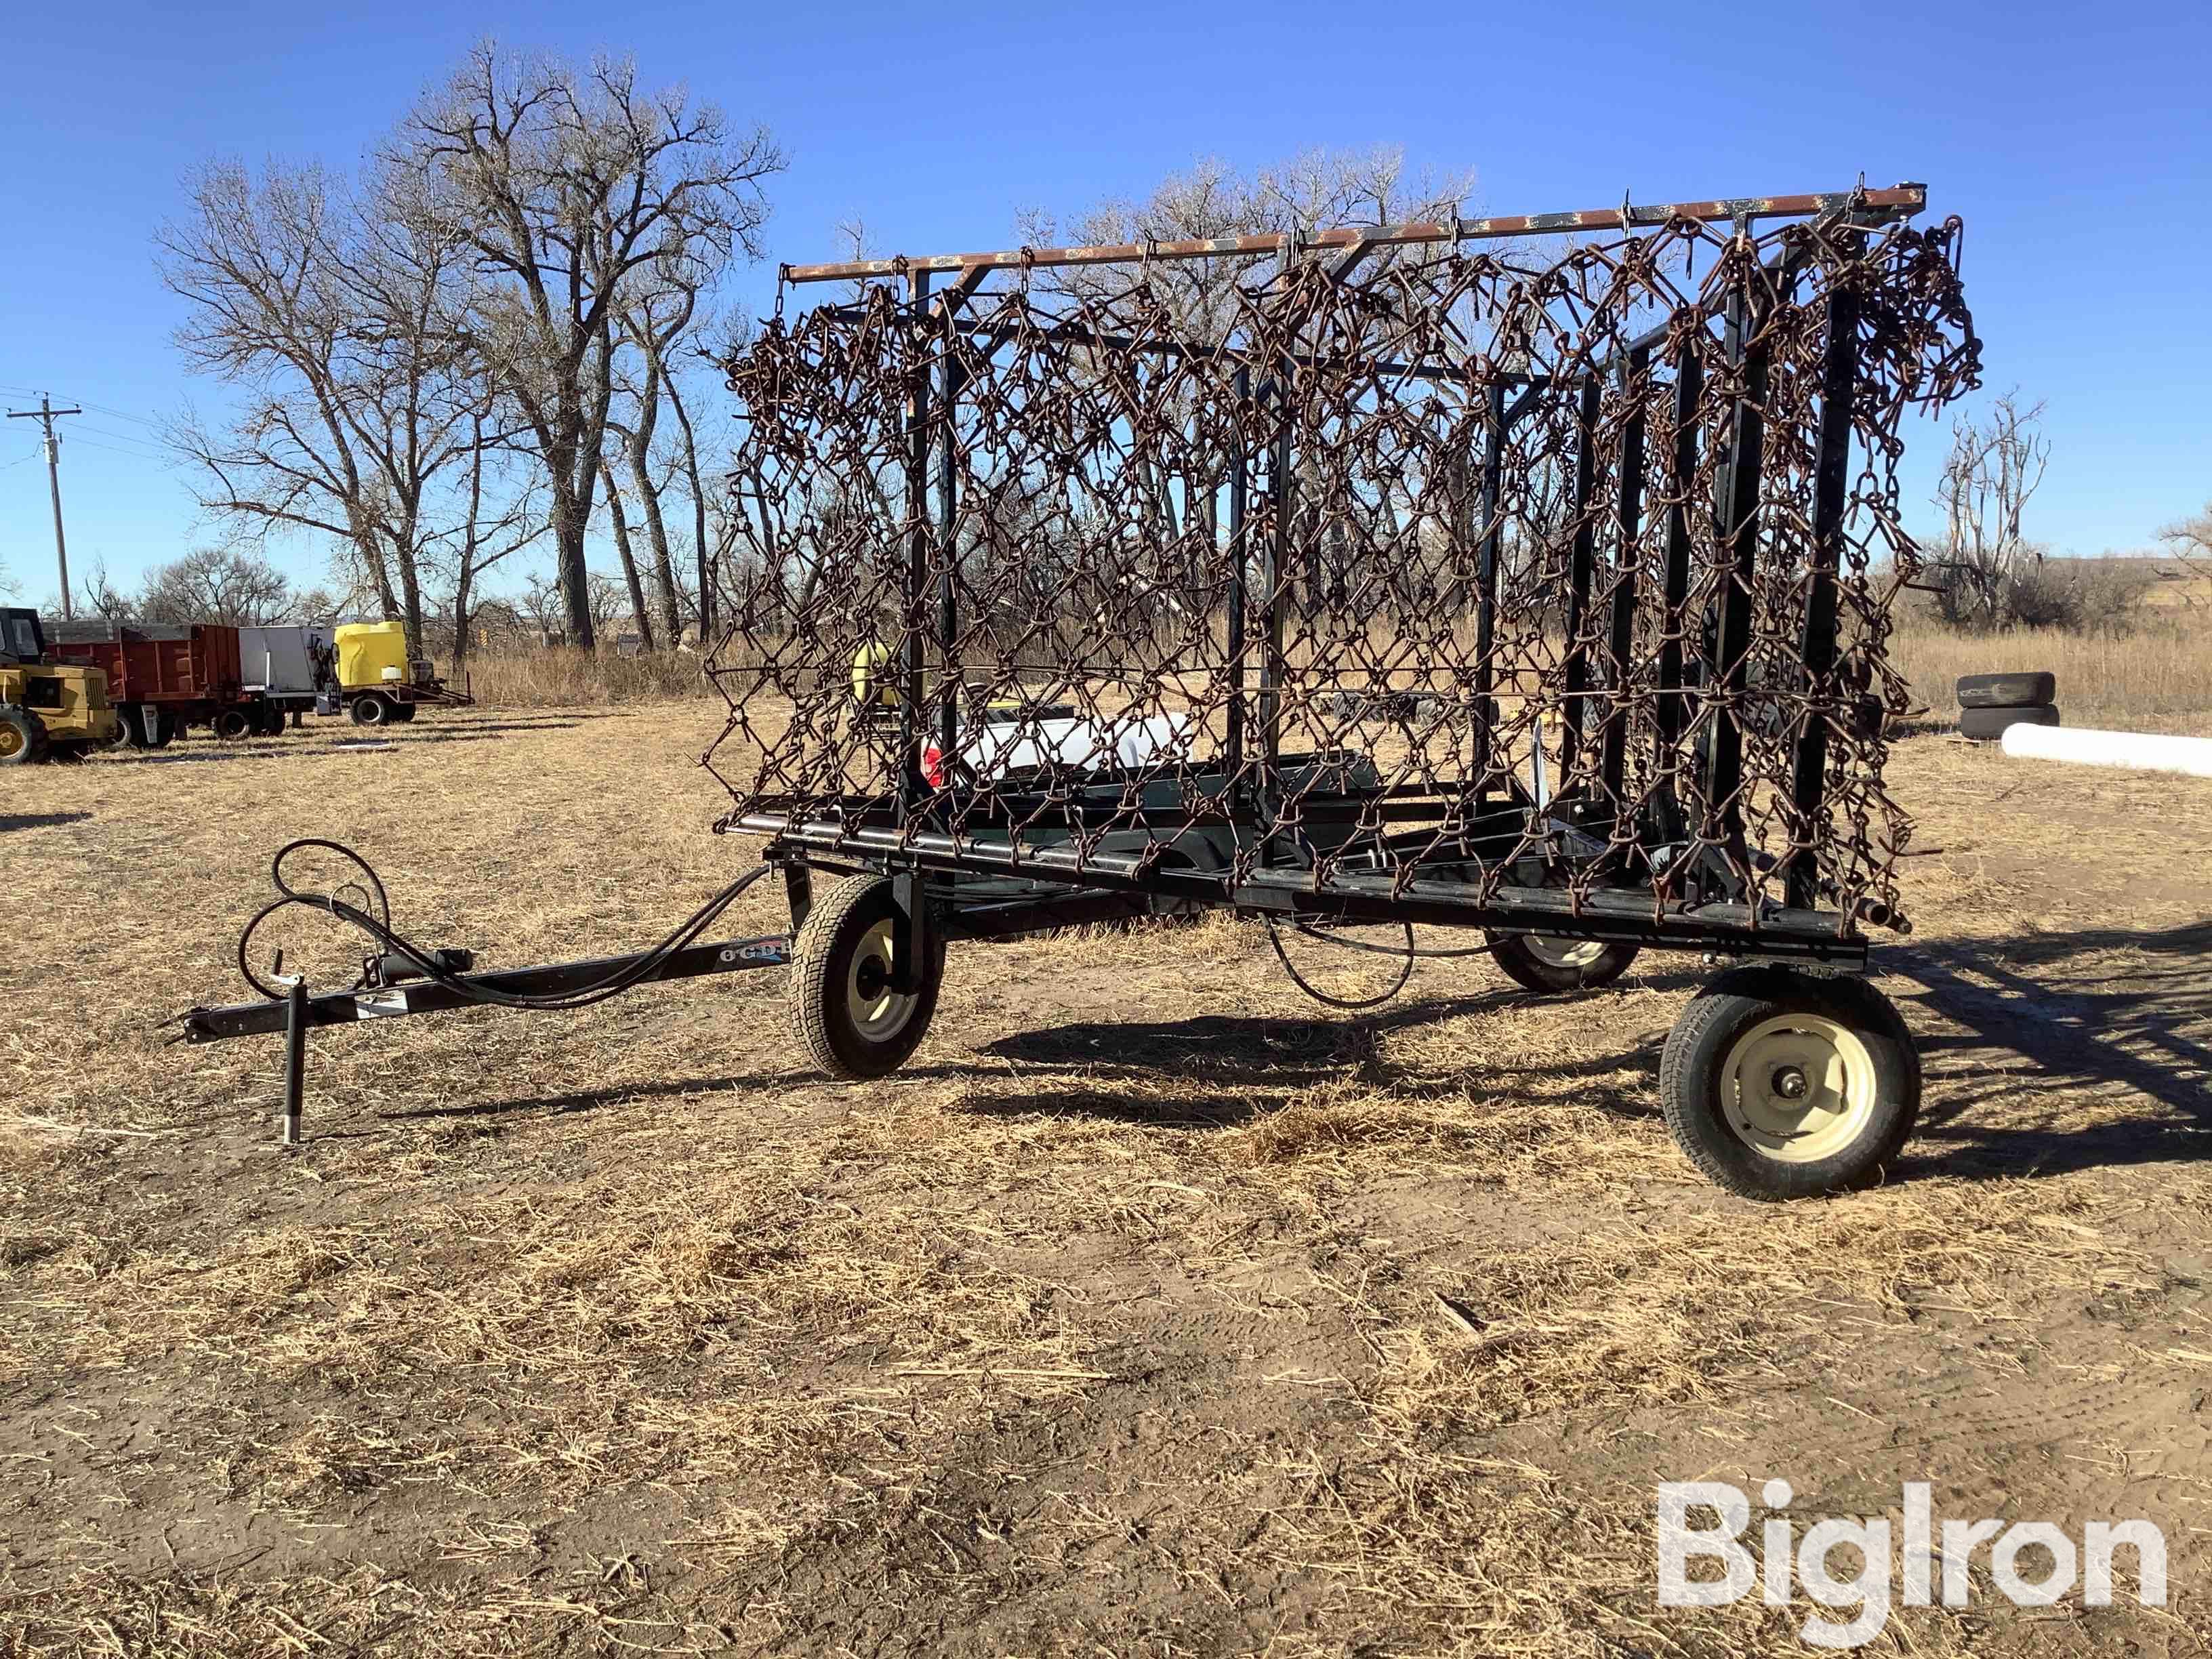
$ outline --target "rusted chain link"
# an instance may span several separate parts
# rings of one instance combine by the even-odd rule
[[[1976,383],[1979,353],[1955,270],[1958,222],[1924,229],[1833,214],[1752,236],[1690,220],[1558,242],[1317,252],[1289,260],[1013,271],[925,303],[882,282],[765,330],[724,368],[742,405],[722,639],[711,665],[731,717],[711,761],[736,799],[726,824],[872,823],[1000,847],[1054,844],[1164,862],[1296,863],[1316,886],[1387,872],[1394,890],[1526,884],[1649,890],[1654,902],[1770,899],[1901,925],[1895,870],[1911,825],[1883,787],[1884,720],[1910,705],[1887,653],[1893,599],[1917,567],[1897,500],[1903,416],[1937,409]]]

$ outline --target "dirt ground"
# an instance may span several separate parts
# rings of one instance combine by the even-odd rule
[[[389,884],[396,922],[426,942],[477,947],[484,966],[630,949],[654,939],[750,860],[707,831],[723,797],[693,762],[714,733],[697,704],[641,711],[478,712],[421,721],[387,750],[341,749],[338,727],[11,774],[0,787],[0,1654],[1799,1654],[1809,1610],[1661,1608],[1654,1580],[1654,1488],[1661,1480],[1726,1480],[1750,1492],[1759,1519],[1896,1515],[1902,1482],[1924,1480],[1939,1517],[2156,1522],[2169,1541],[2169,1605],[2144,1608],[2124,1553],[2112,1607],[2016,1608],[1993,1592],[1985,1548],[1964,1609],[1898,1607],[1870,1651],[2179,1656],[2205,1651],[2212,1565],[2212,782],[2039,767],[1934,736],[1902,744],[1891,772],[1920,824],[1911,938],[1883,945],[1880,979],[1918,1034],[1927,1103],[1906,1160],[1872,1192],[1782,1207],[1741,1203],[1702,1183],[1674,1150],[1657,1112],[1656,1065],[1668,1026],[1705,972],[1692,957],[1647,957],[1620,986],[1573,1000],[1520,993],[1486,961],[1425,963],[1407,997],[1366,1018],[1306,1002],[1233,922],[961,949],[916,1060],[874,1086],[829,1085],[785,1034],[780,971],[654,988],[579,1015],[477,1012],[318,1034],[307,1144],[285,1153],[273,1127],[282,1039],[162,1046],[162,1019],[195,1003],[235,1000],[238,926],[265,900],[265,860],[295,836],[332,835],[359,846]],[[764,886],[729,923],[733,933],[782,924]],[[1759,1508],[1760,1481],[1791,1484],[1786,1509]]]

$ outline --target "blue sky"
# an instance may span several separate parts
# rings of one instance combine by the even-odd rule
[[[836,257],[835,224],[860,214],[883,252],[1001,245],[1023,207],[1075,210],[1213,155],[1250,167],[1313,145],[1402,144],[1413,164],[1478,171],[1480,209],[1508,213],[1644,201],[1928,180],[1933,212],[1966,216],[1967,287],[1985,343],[1990,387],[2047,399],[2053,461],[2028,529],[2066,552],[2134,549],[2212,496],[2212,9],[2197,0],[2097,6],[2024,0],[1836,4],[1263,4],[796,5],[146,5],[100,6],[21,5],[9,20],[11,69],[0,112],[0,196],[11,256],[0,264],[0,399],[19,409],[43,388],[92,412],[65,425],[64,482],[73,573],[101,558],[122,579],[207,538],[141,422],[217,390],[185,377],[168,339],[177,310],[154,276],[149,232],[178,207],[181,176],[210,155],[355,161],[477,36],[584,54],[601,46],[634,53],[649,82],[674,80],[775,131],[793,165],[774,185],[773,258]],[[33,422],[0,428],[0,561],[33,598],[53,587],[50,514]],[[1907,483],[1924,497],[1942,437],[1921,433]],[[742,274],[738,293],[766,305],[771,266]]]

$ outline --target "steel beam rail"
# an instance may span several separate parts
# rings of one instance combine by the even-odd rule
[[[1925,208],[1926,185],[1903,182],[1891,188],[1636,205],[1520,216],[1411,222],[1383,227],[1331,228],[1303,237],[1280,233],[1231,237],[1044,248],[1025,248],[780,266],[780,281],[789,283],[909,276],[927,272],[970,272],[1279,254],[1303,250],[1361,250],[1380,246],[1441,244],[1585,230],[1616,230],[1659,227],[1679,218],[1706,222],[1807,216],[1838,210],[1890,210],[1910,215]]]
[[[304,1005],[307,1028],[486,1006],[458,988],[428,980],[410,980],[397,984],[310,995]],[[635,981],[641,985],[782,965],[789,961],[790,937],[781,934],[689,946],[670,954],[658,969]],[[460,984],[513,994],[550,995],[584,989],[613,978],[651,952],[459,975]],[[226,1006],[194,1008],[181,1017],[183,1042],[197,1044],[286,1030],[288,999],[279,998]]]
[[[1808,959],[1863,969],[1869,946],[1836,913],[1676,901],[1660,910],[1648,889],[1591,892],[1581,897],[1558,889],[1504,888],[1488,902],[1436,890],[1400,890],[1391,873],[1337,873],[1328,887],[1316,889],[1309,871],[1261,867],[1241,881],[1231,872],[1160,866],[1110,856],[1080,859],[1072,851],[1053,848],[1023,851],[957,843],[952,837],[887,830],[776,826],[777,836],[763,854],[775,861],[804,859],[815,850],[936,873],[1018,877],[1089,888],[1127,890],[1260,912],[1481,928],[1735,955]]]

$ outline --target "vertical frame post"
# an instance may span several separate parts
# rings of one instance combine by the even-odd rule
[[[1233,375],[1234,414],[1230,427],[1228,529],[1228,603],[1226,653],[1229,679],[1225,767],[1231,783],[1231,799],[1224,804],[1233,807],[1243,786],[1238,775],[1243,761],[1247,712],[1245,692],[1245,613],[1248,599],[1246,528],[1249,460],[1243,423],[1249,406],[1250,374],[1249,364],[1239,364]]]
[[[1726,342],[1730,360],[1739,369],[1739,386],[1730,410],[1729,453],[1723,477],[1718,549],[1723,579],[1711,669],[1718,680],[1710,734],[1706,799],[1718,815],[1718,828],[1733,859],[1741,836],[1742,701],[1747,686],[1759,535],[1765,404],[1768,381],[1769,346],[1754,337],[1760,323],[1747,288],[1740,284],[1726,301]]]
[[[1800,843],[1790,856],[1786,888],[1787,902],[1794,908],[1812,908],[1820,896],[1819,823],[1825,788],[1829,725],[1822,706],[1835,700],[1832,677],[1838,649],[1838,586],[1848,502],[1852,404],[1857,371],[1859,303],[1855,266],[1864,239],[1850,234],[1839,239],[1840,258],[1827,297],[1815,479],[1811,573],[1801,642],[1808,709],[1795,757],[1792,798]]]
[[[957,401],[965,383],[962,366],[953,354],[951,307],[959,302],[956,296],[947,296],[945,350],[938,417],[941,428],[937,487],[939,527],[939,611],[937,633],[942,702],[939,714],[938,741],[945,781],[950,783],[953,759],[959,749],[959,701],[964,688],[958,646],[957,568],[958,453],[956,427]],[[975,718],[980,727],[983,713],[978,709]]]
[[[931,380],[926,363],[927,341],[924,306],[931,280],[927,270],[910,272],[907,337],[910,357],[906,419],[907,453],[905,465],[906,554],[902,594],[902,641],[898,819],[903,826],[919,811],[927,787],[921,774],[921,713],[926,663],[925,616],[932,532],[928,504]]]
[[[1683,641],[1693,534],[1692,489],[1699,459],[1698,414],[1703,394],[1703,362],[1698,348],[1701,328],[1684,334],[1675,356],[1668,502],[1662,576],[1662,627],[1657,672],[1656,735],[1662,756],[1669,756],[1681,740],[1687,725]]]
[[[1608,635],[1610,697],[1601,742],[1600,772],[1606,801],[1615,811],[1625,793],[1628,708],[1627,691],[1633,648],[1638,586],[1642,579],[1643,562],[1639,544],[1646,435],[1645,404],[1650,350],[1647,347],[1631,353],[1623,369],[1619,389],[1631,405],[1622,431],[1615,498],[1617,545]]]
[[[1496,665],[1494,660],[1502,535],[1500,503],[1506,423],[1506,390],[1504,380],[1494,373],[1486,387],[1483,428],[1485,453],[1480,490],[1480,509],[1483,526],[1478,556],[1476,665],[1473,719],[1478,808],[1498,764],[1493,750],[1496,720]]]
[[[1268,471],[1272,534],[1258,574],[1267,603],[1267,628],[1260,673],[1257,700],[1261,757],[1260,787],[1263,817],[1279,806],[1281,722],[1280,689],[1283,665],[1286,585],[1284,574],[1291,556],[1292,522],[1297,508],[1293,473],[1295,406],[1291,399],[1291,378],[1295,368],[1286,358],[1273,378],[1278,422]],[[1261,863],[1266,864],[1272,835],[1261,841]]]
[[[1567,650],[1563,675],[1564,733],[1559,763],[1559,781],[1564,784],[1572,774],[1584,747],[1589,682],[1589,644],[1585,634],[1595,564],[1596,522],[1591,506],[1596,490],[1596,435],[1603,392],[1596,374],[1591,373],[1582,383],[1577,417],[1577,448],[1573,484],[1573,510],[1577,522],[1571,547],[1565,621]]]

